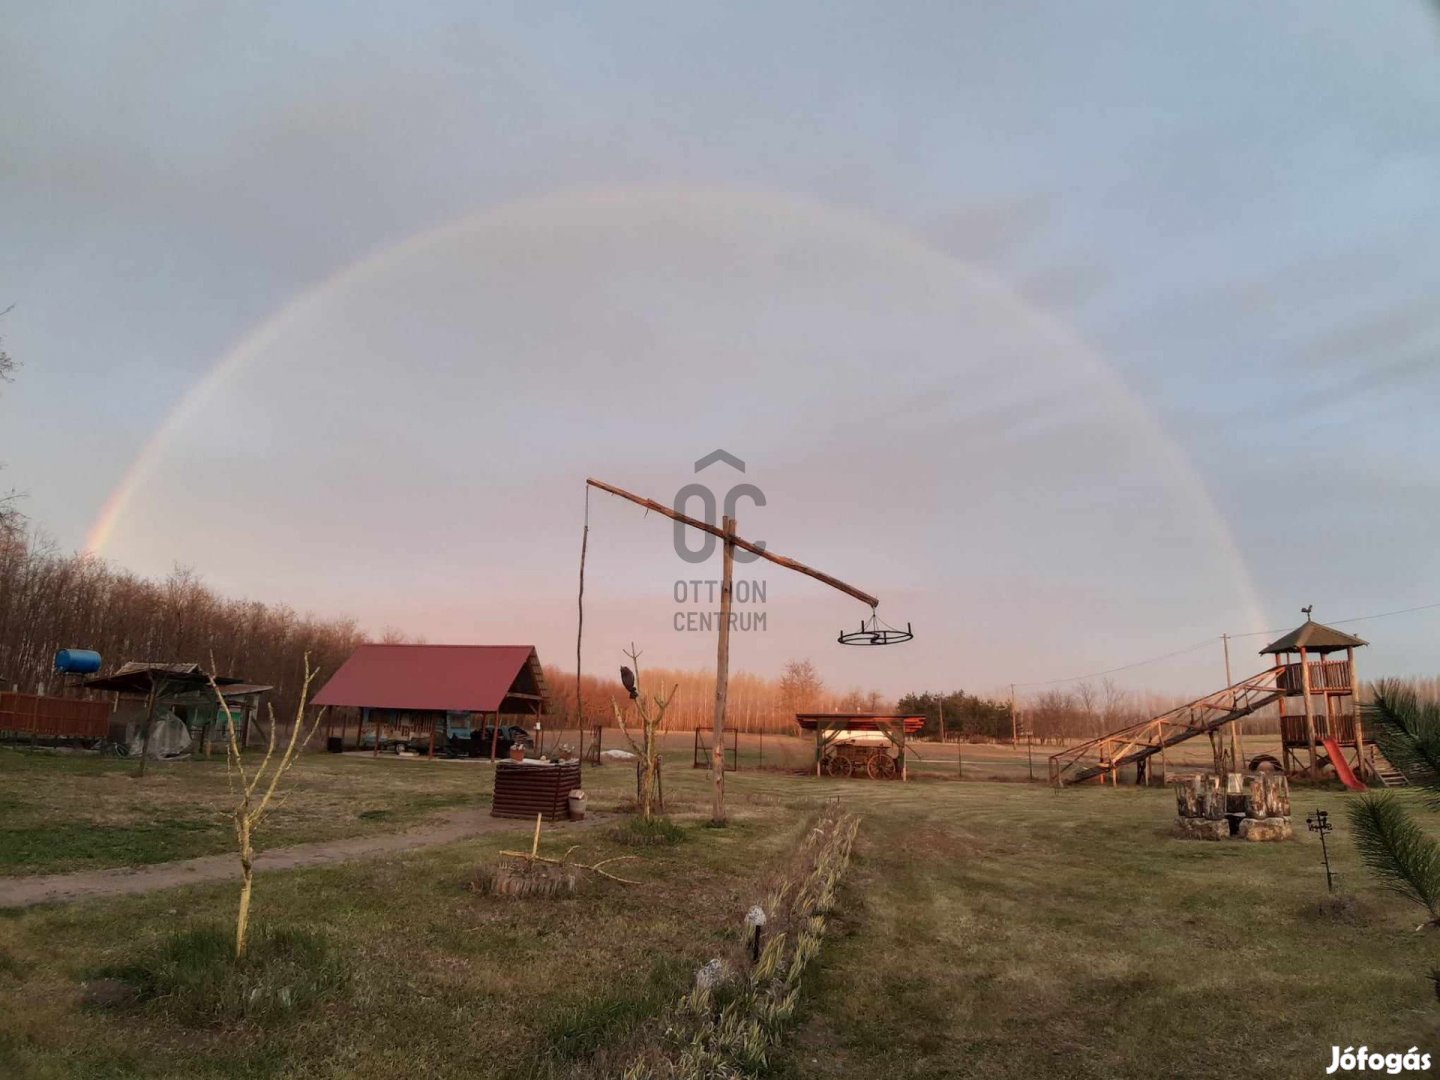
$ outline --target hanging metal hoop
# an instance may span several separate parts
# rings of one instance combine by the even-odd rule
[[[902,630],[881,622],[873,611],[871,617],[862,621],[858,629],[854,631],[842,631],[836,639],[840,644],[859,646],[880,646],[900,644],[911,640],[915,637],[910,623]]]

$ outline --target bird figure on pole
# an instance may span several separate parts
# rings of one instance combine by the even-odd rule
[[[638,699],[639,695],[634,672],[627,666],[621,666],[620,670],[622,683],[629,695],[632,701]]]

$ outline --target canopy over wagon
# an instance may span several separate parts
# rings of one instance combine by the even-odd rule
[[[875,713],[796,713],[796,721],[802,730],[814,731],[816,739],[815,775],[842,778],[861,775],[874,779],[906,779],[905,747],[906,737],[920,732],[925,722],[924,716]]]

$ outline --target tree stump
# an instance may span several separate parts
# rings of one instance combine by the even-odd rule
[[[1262,774],[1256,773],[1250,775],[1246,778],[1245,809],[1247,817],[1253,819],[1262,819],[1266,817],[1266,803],[1265,788]]]
[[[1293,838],[1293,831],[1289,818],[1266,818],[1260,819],[1247,817],[1240,825],[1239,837],[1250,842],[1263,842],[1287,840]]]
[[[1291,810],[1287,778],[1281,773],[1266,773],[1263,778],[1265,805],[1265,817],[1275,817],[1288,818]]]

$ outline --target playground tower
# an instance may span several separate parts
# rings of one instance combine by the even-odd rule
[[[1359,685],[1355,663],[1355,649],[1369,644],[1365,641],[1314,621],[1306,608],[1307,622],[1259,650],[1262,655],[1273,655],[1279,668],[1276,677],[1284,770],[1290,773],[1301,771],[1300,749],[1307,751],[1303,767],[1311,777],[1317,777],[1317,744],[1332,738],[1341,750],[1354,748],[1353,770],[1361,779],[1369,779],[1372,770],[1366,758],[1362,723],[1357,706]],[[1344,659],[1328,659],[1343,651]],[[1301,707],[1296,711],[1294,699],[1299,697]]]

